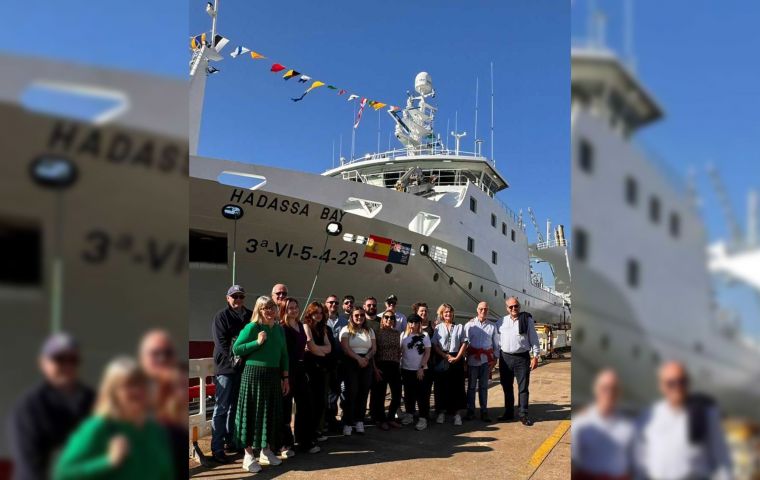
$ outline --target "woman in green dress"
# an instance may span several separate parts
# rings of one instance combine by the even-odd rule
[[[283,417],[283,396],[289,392],[288,373],[289,363],[284,331],[277,319],[278,307],[270,297],[262,296],[256,300],[251,320],[242,330],[233,346],[234,355],[240,356],[245,365],[242,375],[236,414],[234,438],[240,448],[245,448],[243,469],[252,473],[260,471],[262,465],[279,465],[282,461],[272,452],[281,448]],[[257,459],[254,453],[254,449],[261,449]]]
[[[106,368],[93,415],[82,423],[69,439],[58,460],[53,477],[58,480],[120,479],[163,480],[175,478],[169,440],[163,427],[149,417],[150,408],[148,379],[133,359],[124,357],[113,360]]]

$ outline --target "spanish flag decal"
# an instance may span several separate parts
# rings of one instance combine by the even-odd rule
[[[369,236],[365,250],[364,256],[378,260],[387,261],[391,248],[392,240],[388,238],[372,235]]]

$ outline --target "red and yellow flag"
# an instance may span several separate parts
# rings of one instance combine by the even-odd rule
[[[391,248],[392,240],[388,238],[372,235],[370,235],[365,249],[364,256],[378,260],[387,261]]]

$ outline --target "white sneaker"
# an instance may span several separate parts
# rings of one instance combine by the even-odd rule
[[[365,432],[364,426],[363,422],[357,422],[354,427],[357,433],[360,434],[364,434]]]
[[[259,463],[264,466],[276,466],[281,464],[283,462],[269,449],[262,449],[259,458]]]
[[[454,425],[457,426],[461,426],[462,424],[462,419],[460,414],[456,414],[454,417]]]
[[[445,414],[443,413],[439,413],[437,417],[436,422],[438,424],[443,424],[445,421]]]
[[[401,420],[401,424],[404,425],[408,425],[412,423],[413,423],[413,415],[408,413],[405,413],[402,418]]]
[[[246,452],[243,460],[242,469],[250,473],[256,473],[261,472],[262,468],[254,456]]]
[[[321,450],[321,448],[317,445],[314,446],[308,450],[308,453],[313,454],[319,453]]]
[[[420,417],[415,427],[416,430],[421,431],[427,428],[427,421],[424,417]]]
[[[343,428],[343,435],[346,436],[350,436],[352,432],[352,427],[349,425],[345,425]]]
[[[295,452],[293,448],[288,447],[280,452],[279,457],[279,458],[284,460],[292,457],[295,456]]]

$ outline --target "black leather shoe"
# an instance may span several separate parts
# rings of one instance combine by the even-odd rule
[[[520,421],[523,425],[528,426],[532,426],[534,422],[529,418],[526,416],[522,416],[524,417],[520,417]]]
[[[230,455],[239,455],[243,453],[245,449],[238,449],[231,445],[225,445],[224,448],[224,453]]]
[[[513,421],[514,419],[514,415],[510,413],[506,413],[505,411],[505,413],[498,417],[498,421],[502,422],[506,422]]]
[[[480,417],[481,419],[481,421],[489,423],[493,421],[492,420],[487,413],[482,413]]]
[[[464,419],[468,421],[473,420],[474,418],[474,413],[470,412],[467,412]]]
[[[216,452],[212,454],[212,459],[218,463],[223,464],[228,464],[232,461],[222,452]]]

